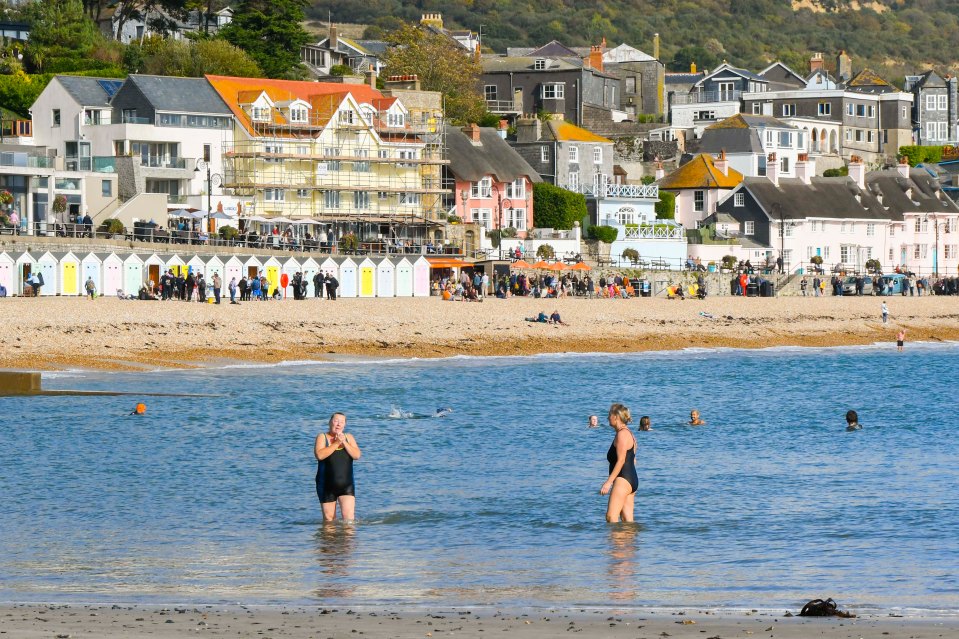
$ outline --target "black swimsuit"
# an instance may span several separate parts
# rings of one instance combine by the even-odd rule
[[[353,459],[345,449],[340,447],[324,460],[318,460],[318,466],[315,479],[317,495],[321,503],[328,503],[337,501],[338,497],[346,495],[354,496]],[[324,440],[328,444],[329,440],[324,433]]]
[[[632,489],[631,494],[635,493],[638,489],[638,476],[635,467],[635,458],[634,447],[629,447],[627,452],[625,461],[617,477],[621,477],[629,482]],[[609,472],[612,472],[618,460],[615,444],[615,439],[609,449],[607,455],[607,460],[609,463]],[[634,445],[635,447],[635,437],[634,439]]]

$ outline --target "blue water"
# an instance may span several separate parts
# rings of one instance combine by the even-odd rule
[[[852,609],[959,611],[959,492],[955,406],[959,391],[955,362],[959,347],[911,345],[902,355],[889,348],[693,352],[326,364],[196,371],[53,376],[44,387],[221,393],[219,399],[146,398],[147,416],[127,416],[136,398],[56,397],[0,400],[0,601],[299,602],[411,605],[794,607],[811,598],[830,595]],[[359,524],[323,526],[313,488],[313,439],[332,410],[344,410],[364,456],[356,466]],[[639,433],[636,526],[607,526],[600,494],[612,430],[585,428],[587,414],[603,414],[613,400],[651,417],[654,431]],[[392,408],[427,415],[443,405],[456,411],[443,419],[385,419]],[[866,429],[846,434],[842,415],[853,406]],[[700,429],[682,425],[694,406],[709,423]]]

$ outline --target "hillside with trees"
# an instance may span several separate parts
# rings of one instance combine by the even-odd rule
[[[810,51],[826,52],[827,58],[842,49],[851,53],[856,67],[869,66],[893,79],[932,66],[942,69],[959,66],[959,17],[955,0],[758,0],[566,0],[474,0],[458,4],[436,0],[320,0],[308,12],[311,17],[324,20],[331,11],[333,21],[361,22],[371,25],[367,35],[375,37],[395,29],[400,21],[417,21],[424,12],[441,12],[448,28],[482,29],[484,49],[503,52],[507,46],[534,46],[555,39],[569,45],[598,44],[604,36],[611,46],[624,42],[651,53],[653,33],[661,35],[661,57],[673,70],[686,69],[691,58],[701,67],[711,68],[723,60],[757,70],[778,58],[798,70],[805,70]]]

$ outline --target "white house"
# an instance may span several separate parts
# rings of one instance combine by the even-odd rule
[[[796,177],[795,168],[800,153],[807,153],[808,140],[806,132],[796,127],[769,116],[739,114],[705,128],[699,146],[699,152],[715,155],[725,152],[730,167],[747,177],[766,177],[769,154],[776,154],[779,165],[778,172],[780,177]]]

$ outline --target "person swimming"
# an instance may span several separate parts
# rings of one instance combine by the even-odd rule
[[[388,418],[395,419],[408,419],[414,417],[414,413],[410,412],[406,412],[399,408],[393,405],[390,411],[387,416]]]
[[[435,412],[432,416],[434,418],[440,418],[450,414],[454,412],[451,407],[443,407],[441,408],[437,408]]]
[[[590,415],[588,418],[588,428],[598,428],[598,417],[595,415]]]
[[[346,523],[353,523],[355,516],[355,490],[353,472],[353,462],[361,458],[361,452],[354,438],[344,432],[346,424],[346,415],[337,411],[331,415],[328,424],[329,432],[319,434],[315,439],[314,453],[318,462],[315,480],[316,492],[321,505],[324,521],[329,522],[335,519],[337,503],[339,504],[341,517]]]
[[[651,421],[649,416],[644,416],[640,418],[639,425],[639,431],[652,431],[651,425]]]
[[[846,414],[846,419],[847,425],[846,430],[849,431],[862,430],[862,425],[858,423],[858,413],[854,410],[849,410]]]
[[[696,426],[706,425],[706,422],[700,418],[700,414],[698,410],[693,409],[690,414],[690,420],[687,425]]]
[[[609,477],[601,487],[600,494],[609,496],[606,518],[607,523],[617,523],[621,520],[632,523],[634,515],[634,499],[638,486],[638,477],[635,466],[635,456],[637,445],[636,439],[628,429],[631,418],[628,408],[621,404],[612,404],[608,414],[609,425],[617,432],[607,454],[607,460],[609,464]]]
[[[146,405],[143,403],[138,403],[130,414],[131,415],[144,415],[146,412]]]

